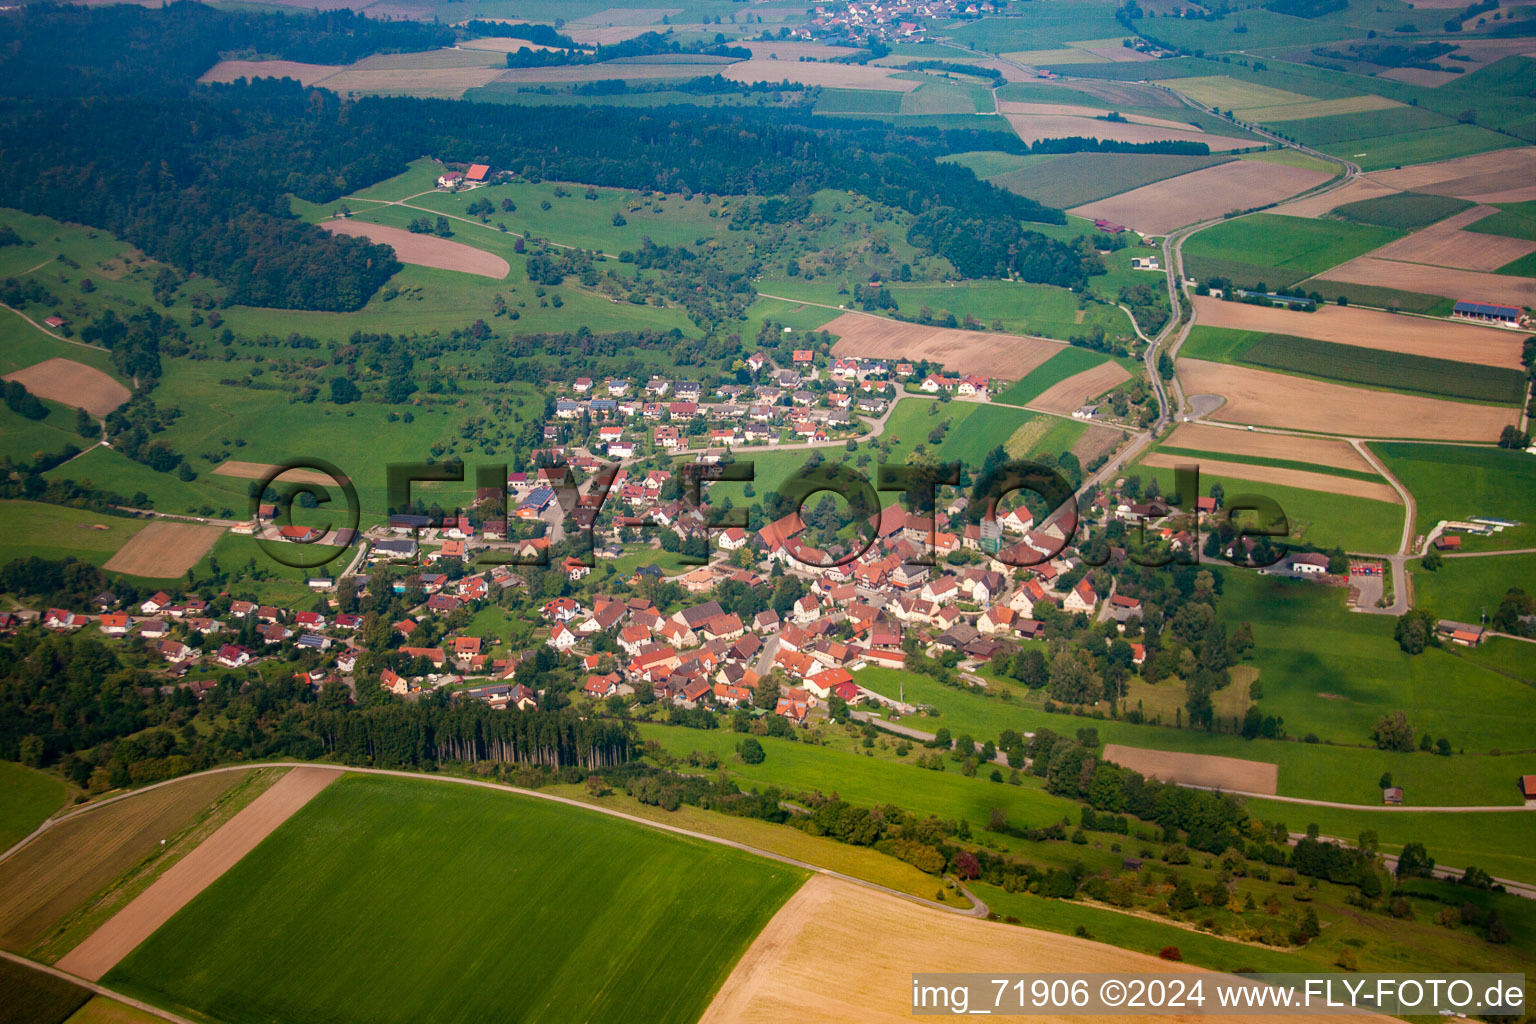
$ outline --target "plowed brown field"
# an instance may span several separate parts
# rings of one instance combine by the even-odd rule
[[[1520,369],[1523,337],[1502,329],[1350,307],[1326,306],[1311,314],[1271,307],[1264,307],[1206,297],[1193,298],[1198,324],[1241,330],[1285,334],[1369,348],[1498,367]]]
[[[1200,360],[1180,360],[1180,374],[1186,394],[1218,394],[1228,399],[1211,417],[1222,421],[1281,427],[1366,438],[1440,439],[1491,442],[1518,416],[1515,410],[1340,385],[1291,375]]]
[[[367,238],[371,241],[390,245],[402,262],[435,268],[459,271],[499,279],[504,278],[510,269],[508,263],[501,257],[465,244],[431,235],[413,233],[404,229],[348,219],[338,220],[323,221],[320,226],[334,233]]]
[[[1091,403],[1093,399],[1130,378],[1130,374],[1116,362],[1109,361],[1069,377],[1047,389],[1026,406],[1031,409],[1068,415],[1081,406]]]
[[[1106,744],[1102,758],[1156,779],[1198,786],[1207,786],[1253,793],[1276,794],[1278,769],[1276,764],[1227,757],[1173,752]]]
[[[835,355],[936,361],[952,372],[1013,380],[1021,378],[1063,348],[1061,343],[1035,337],[944,328],[905,323],[849,311],[820,328],[840,338],[832,349]]]
[[[104,372],[69,359],[52,358],[7,375],[2,379],[18,381],[37,397],[84,409],[93,416],[104,417],[130,398],[129,389]]]
[[[1219,217],[1233,210],[1247,209],[1279,201],[1329,180],[1328,173],[1306,168],[1239,160],[1185,174],[1074,208],[1069,212],[1091,219],[1102,217],[1145,233],[1162,234],[1184,225]]]

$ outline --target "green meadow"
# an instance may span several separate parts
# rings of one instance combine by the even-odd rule
[[[1339,545],[1353,552],[1395,552],[1400,542],[1403,511],[1399,505],[1372,499],[1297,488],[1201,472],[1201,491],[1207,494],[1212,484],[1220,483],[1229,499],[1240,494],[1256,494],[1266,496],[1276,501],[1287,517],[1290,541],[1330,548]],[[1131,470],[1141,475],[1143,481],[1156,477],[1165,494],[1174,491],[1174,469],[1154,468],[1139,464]]]
[[[0,565],[20,557],[35,556],[54,559],[70,557],[100,565],[110,559],[112,555],[143,528],[147,520],[122,517],[98,512],[22,500],[0,500]],[[95,528],[105,525],[105,530]]]
[[[26,836],[63,805],[66,797],[66,786],[59,779],[15,762],[0,761],[0,851],[4,851]]]
[[[494,1019],[694,1022],[754,936],[806,877],[804,872],[713,844],[684,839],[582,810],[509,794],[429,781],[351,776],[333,783],[111,971],[108,985],[185,1013],[241,1024],[281,1020],[295,1024],[426,1024]],[[383,948],[414,951],[383,973],[376,968]]]
[[[1515,586],[1524,589],[1528,595],[1536,592],[1536,554],[1495,555],[1445,558],[1438,569],[1431,571],[1415,568],[1421,563],[1413,562],[1414,607],[1429,609],[1439,617],[1477,624],[1492,618],[1506,592]],[[1528,674],[1536,677],[1536,645],[1522,644]]]
[[[1272,288],[1286,287],[1381,246],[1402,235],[1398,230],[1370,225],[1260,213],[1223,222],[1193,235],[1183,248],[1193,277],[1205,277],[1217,272],[1247,286],[1262,280]],[[1209,268],[1243,268],[1237,272],[1224,273]]]
[[[1375,442],[1370,446],[1392,474],[1412,493],[1417,505],[1416,533],[1425,534],[1439,521],[1464,521],[1476,515],[1518,521],[1524,525],[1505,529],[1489,537],[1465,536],[1462,543],[1465,550],[1502,550],[1536,546],[1536,461],[1522,452],[1489,447],[1388,442]]]

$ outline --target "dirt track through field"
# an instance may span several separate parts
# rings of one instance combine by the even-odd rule
[[[837,355],[938,362],[951,372],[1017,380],[1062,350],[1064,344],[1035,337],[909,324],[849,311],[819,328],[839,337],[832,351]]]
[[[1130,379],[1130,374],[1116,362],[1108,361],[1073,375],[1049,388],[1027,404],[1027,408],[1065,415],[1069,415],[1081,406],[1091,403],[1096,397]]]
[[[1236,457],[1249,456],[1289,460],[1365,472],[1375,472],[1374,468],[1347,442],[1335,440],[1260,433],[1195,423],[1186,423],[1178,426],[1165,443],[1169,446]]]
[[[812,1024],[909,1024],[913,1019],[912,972],[982,972],[1005,970],[1039,972],[1205,973],[1199,968],[1088,940],[1024,927],[949,914],[824,876],[811,878],[780,910],[750,946],[701,1018],[700,1024],[778,1024],[787,1020]],[[1136,1018],[1147,1021],[1234,1021],[1252,1018],[1171,1016]],[[1086,1018],[1044,1014],[1027,1017],[1032,1022],[1079,1022]]]
[[[1472,271],[1491,272],[1536,250],[1536,241],[1471,232],[1463,229],[1499,211],[1493,207],[1479,204],[1364,255],[1375,259],[1403,261]]]
[[[1524,335],[1502,329],[1351,307],[1323,306],[1315,314],[1227,301],[1209,297],[1194,297],[1198,324],[1222,328],[1283,334],[1388,351],[1519,370]]]
[[[510,268],[506,260],[492,253],[458,242],[432,235],[414,233],[404,229],[353,220],[333,220],[321,222],[321,227],[334,233],[361,237],[393,247],[398,259],[406,263],[485,276],[499,280],[505,278]]]
[[[147,525],[124,544],[103,566],[106,570],[134,576],[154,578],[168,578],[180,576],[195,565],[224,532],[223,527],[179,522],[157,521]]]
[[[1329,180],[1328,172],[1284,165],[1238,160],[1171,178],[1074,208],[1068,212],[1091,219],[1102,217],[1146,233],[1163,234],[1178,227],[1216,217],[1238,209],[1246,209],[1281,200]]]
[[[329,784],[342,775],[341,769],[318,767],[295,768],[169,869],[143,892],[59,961],[58,968],[94,982],[100,978]]]
[[[1143,464],[1156,468],[1171,468],[1197,461],[1202,473],[1229,477],[1261,483],[1370,499],[1391,503],[1399,503],[1397,493],[1385,482],[1376,483],[1319,472],[1273,467],[1246,463],[1214,460],[1154,452],[1142,458]]]
[[[1497,439],[1503,427],[1514,422],[1517,415],[1513,409],[1444,400],[1342,385],[1286,374],[1199,360],[1180,360],[1180,376],[1186,394],[1222,394],[1228,401],[1209,417],[1224,421],[1304,430],[1361,438],[1403,438],[1491,442]]]
[[[1131,747],[1115,744],[1105,744],[1102,760],[1110,761],[1150,777],[1189,785],[1215,787],[1252,793],[1274,794],[1277,790],[1278,768],[1276,764],[1220,756],[1183,753]]]
[[[1520,306],[1536,305],[1536,278],[1484,273],[1362,256],[1331,269],[1303,284],[1309,289],[1326,292],[1326,281],[1337,281],[1387,287],[1450,298]],[[1476,239],[1497,237],[1474,235]]]
[[[93,416],[104,417],[130,399],[129,389],[104,372],[66,358],[52,358],[7,375],[3,379],[18,381],[37,397],[84,409]]]

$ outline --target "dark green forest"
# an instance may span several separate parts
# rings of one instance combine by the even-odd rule
[[[1063,213],[981,182],[970,170],[936,160],[966,139],[866,123],[813,122],[807,112],[766,108],[529,107],[373,96],[352,102],[287,80],[200,87],[195,78],[222,53],[252,53],[298,60],[345,59],[386,44],[415,49],[440,42],[430,31],[375,26],[360,16],[233,16],[186,3],[160,9],[31,7],[5,16],[23,44],[0,54],[0,110],[0,204],[114,231],[161,261],[224,281],[230,303],[341,311],[359,309],[398,267],[389,249],[300,223],[287,210],[287,194],[324,203],[400,172],[423,152],[451,162],[487,162],[520,175],[626,188],[799,197],[824,187],[852,191],[923,218],[911,241],[946,258],[969,277],[1017,272],[1029,280],[1066,285],[1081,283],[1086,269],[1070,248],[1026,231],[1024,222],[1065,223]],[[83,98],[38,90],[44,58],[50,79],[68,78],[99,95]]]

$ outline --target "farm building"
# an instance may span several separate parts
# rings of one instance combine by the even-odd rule
[[[1521,787],[1524,798],[1528,801],[1536,801],[1536,775],[1524,775],[1521,779]]]
[[[62,328],[67,323],[62,317],[55,315],[49,317],[44,320],[44,324],[49,327],[55,329]]]
[[[1463,300],[1455,303],[1453,307],[1453,316],[1481,322],[1517,326],[1521,318],[1522,312],[1519,308]]]
[[[463,175],[465,180],[472,183],[481,183],[485,181],[490,169],[488,165],[482,164],[472,164]]]
[[[1404,803],[1404,792],[1402,787],[1384,787],[1382,791],[1383,804],[1392,805],[1400,805]]]
[[[1442,637],[1462,646],[1477,646],[1484,637],[1485,626],[1458,622],[1450,620],[1440,620],[1437,625],[1437,633]]]
[[[448,171],[439,177],[437,183],[439,188],[449,188],[454,187],[462,183],[465,177],[463,173],[456,171]]]

